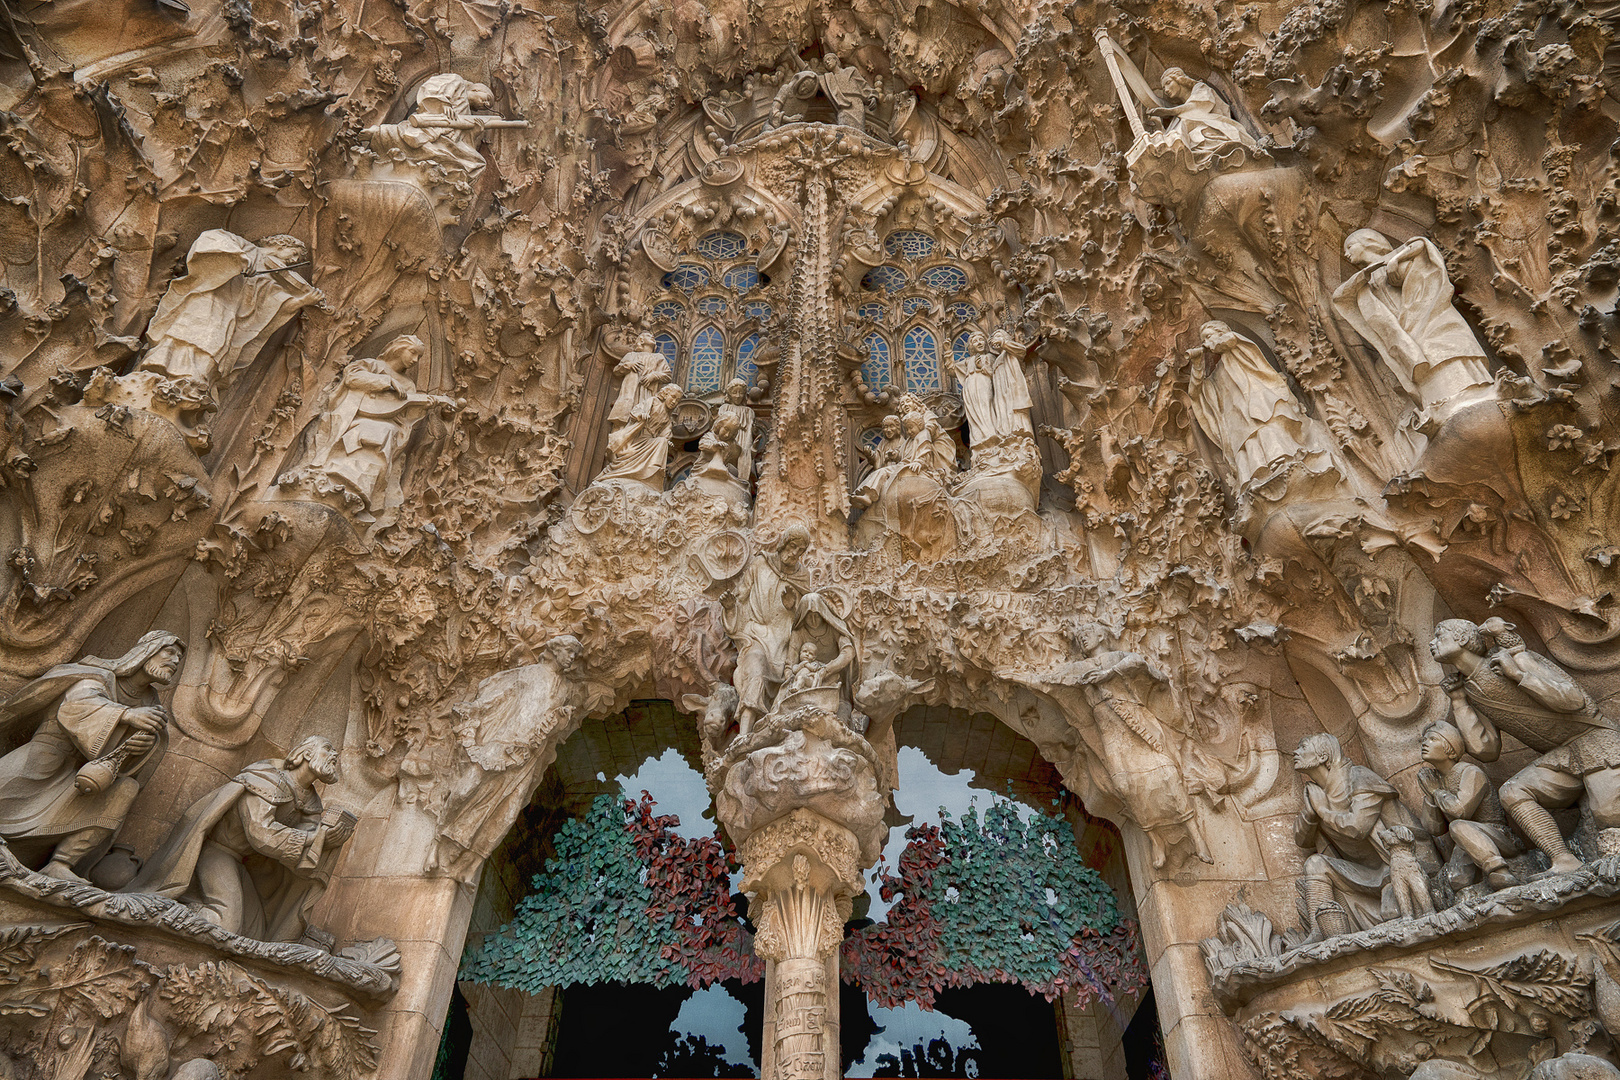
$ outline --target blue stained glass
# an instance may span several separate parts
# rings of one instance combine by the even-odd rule
[[[675,369],[679,353],[679,347],[675,338],[667,333],[657,333],[655,337],[655,346],[657,350],[663,353],[667,362],[670,366],[671,372]]]
[[[729,231],[707,233],[696,242],[697,253],[715,260],[738,258],[747,251],[747,243],[743,236]]]
[[[975,306],[965,301],[956,301],[946,306],[946,313],[957,322],[966,322],[978,318],[978,311]]]
[[[920,279],[924,285],[948,293],[960,292],[967,287],[967,275],[958,268],[950,266],[934,266],[921,273]]]
[[[705,395],[719,392],[721,388],[721,375],[724,350],[724,339],[720,330],[712,326],[703,328],[694,336],[687,365],[685,381],[687,391],[694,395]]]
[[[901,258],[914,262],[924,260],[932,254],[935,244],[934,238],[926,233],[914,230],[901,230],[890,234],[885,242],[885,251],[890,257]]]
[[[743,303],[743,310],[745,318],[764,322],[771,318],[773,311],[770,304],[760,300],[754,300]]]
[[[884,440],[883,434],[880,428],[870,428],[861,432],[858,437],[859,444],[870,453],[874,452]]]
[[[860,305],[857,310],[857,315],[861,318],[870,320],[874,322],[882,322],[886,315],[886,309],[884,305],[876,302],[869,302]]]
[[[861,287],[868,291],[883,291],[889,293],[894,293],[905,287],[909,280],[908,275],[898,267],[887,265],[881,265],[870,269],[862,279]]]
[[[752,333],[743,339],[737,348],[736,377],[741,379],[751,387],[755,385],[758,375],[758,369],[752,358],[762,342],[760,334]]]
[[[709,282],[710,274],[706,268],[693,264],[680,264],[674,269],[665,274],[662,280],[663,287],[682,290],[689,295]]]
[[[728,307],[727,301],[721,297],[709,296],[697,300],[695,307],[698,312],[705,315],[715,315],[725,313]]]
[[[684,306],[674,301],[663,301],[654,305],[653,312],[654,317],[674,321],[678,321],[685,311]]]
[[[880,393],[891,385],[889,346],[885,339],[875,333],[868,336],[863,340],[870,356],[861,366],[862,377],[869,390]]]
[[[933,334],[924,327],[916,326],[906,332],[902,344],[906,390],[913,393],[925,393],[936,392],[942,389],[942,382],[937,343]]]
[[[756,267],[748,266],[739,266],[727,271],[723,276],[722,280],[724,287],[738,293],[746,292],[759,286],[763,280],[762,276]]]
[[[931,312],[933,307],[932,302],[923,297],[909,297],[902,302],[902,315],[909,316],[922,312]]]
[[[952,350],[953,360],[959,364],[969,355],[969,343],[973,330],[964,330],[956,336],[952,343]]]

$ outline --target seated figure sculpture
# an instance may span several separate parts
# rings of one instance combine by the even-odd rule
[[[1295,822],[1295,843],[1312,853],[1305,860],[1302,887],[1303,902],[1312,942],[1370,927],[1397,917],[1400,907],[1391,885],[1387,851],[1382,847],[1378,830],[1400,826],[1412,831],[1415,856],[1426,874],[1439,866],[1429,836],[1402,803],[1395,788],[1371,770],[1348,761],[1337,738],[1326,733],[1306,736],[1295,749],[1294,768],[1304,776],[1303,806]]]
[[[82,883],[76,871],[106,852],[142,786],[151,778],[168,745],[168,713],[159,702],[156,689],[174,679],[184,654],[184,645],[175,634],[154,630],[143,636],[131,650],[114,660],[90,656],[52,668],[17,691],[0,708],[0,730],[28,729],[29,739],[0,760],[0,835],[22,861],[32,863],[49,851],[43,874]]]
[[[673,429],[670,411],[682,398],[683,390],[671,382],[662,386],[646,400],[636,405],[627,420],[610,433],[608,440],[608,460],[594,482],[613,480],[640,483],[655,492],[664,491],[665,471]]]
[[[97,377],[84,389],[86,405],[119,405],[148,411],[175,423],[198,453],[208,450],[211,436],[200,423],[272,336],[302,308],[323,302],[323,294],[290,268],[308,261],[308,248],[294,236],[275,235],[254,243],[224,229],[201,232],[188,251],[185,275],[170,283],[145,333],[149,346],[131,373],[117,378]]]
[[[284,760],[263,760],[246,767],[229,782],[201,798],[189,808],[161,848],[123,891],[134,893],[154,893],[185,901],[206,919],[233,933],[264,941],[297,941],[306,936],[308,912],[324,891],[339,849],[351,836],[355,820],[348,812],[324,809],[314,783],[331,784],[340,778],[338,751],[326,738],[310,735],[294,747]]]
[[[1501,804],[1522,833],[1550,859],[1552,872],[1572,873],[1583,864],[1569,849],[1550,811],[1572,805],[1584,795],[1594,824],[1601,832],[1620,828],[1620,724],[1602,712],[1590,696],[1563,668],[1527,648],[1512,625],[1495,618],[1478,625],[1458,618],[1439,622],[1429,648],[1435,659],[1457,670],[1447,683],[1454,720],[1469,753],[1482,762],[1496,761],[1501,753],[1501,734],[1509,733],[1541,756],[1510,778],[1500,789]]]
[[[1426,765],[1418,771],[1418,782],[1427,794],[1422,810],[1424,823],[1434,837],[1446,836],[1455,845],[1444,872],[1453,889],[1472,885],[1483,870],[1492,889],[1502,889],[1518,883],[1505,860],[1523,851],[1519,838],[1509,829],[1503,808],[1483,768],[1461,760],[1466,751],[1463,735],[1455,726],[1440,720],[1428,725],[1422,733],[1421,753]]]

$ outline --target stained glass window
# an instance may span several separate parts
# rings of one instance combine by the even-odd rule
[[[862,288],[868,291],[883,291],[889,293],[894,293],[905,287],[909,280],[908,275],[898,267],[887,265],[880,265],[869,270],[863,278],[861,284]]]
[[[916,230],[901,230],[890,234],[885,242],[885,251],[890,257],[906,259],[915,262],[928,258],[932,254],[935,244],[934,238],[927,234]]]
[[[693,264],[681,264],[664,275],[662,283],[665,288],[678,289],[689,294],[706,285],[710,279],[709,271],[704,267]]]
[[[718,260],[738,258],[747,252],[747,243],[743,236],[730,231],[718,231],[706,234],[697,241],[696,246],[698,253],[709,258]]]
[[[870,356],[861,366],[863,380],[871,391],[880,392],[888,388],[891,382],[890,369],[890,349],[885,339],[876,333],[869,334],[863,341]]]
[[[693,340],[686,371],[686,387],[689,393],[695,395],[705,395],[718,392],[721,388],[721,374],[724,350],[724,339],[720,330],[711,326],[698,331]]]
[[[723,276],[722,281],[725,288],[739,293],[746,292],[760,285],[763,279],[758,269],[752,266],[739,266],[727,271]]]
[[[926,327],[916,326],[905,333],[902,344],[906,390],[913,393],[927,393],[941,391],[942,383],[937,343],[933,334]]]
[[[675,338],[667,333],[657,333],[655,337],[655,348],[663,354],[670,367],[672,373],[675,369],[679,353],[678,343]]]
[[[886,309],[884,305],[876,302],[869,302],[860,305],[857,310],[858,317],[881,323],[886,315]]]
[[[697,300],[695,307],[698,312],[705,315],[716,315],[725,313],[728,306],[726,299],[715,296],[708,296]]]
[[[859,444],[869,453],[875,453],[876,449],[883,441],[883,434],[880,428],[873,427],[862,431],[858,437]]]
[[[953,339],[952,346],[952,355],[955,362],[960,363],[970,354],[969,343],[973,330],[964,330]]]
[[[745,318],[764,322],[769,320],[773,313],[771,305],[761,300],[752,300],[744,303],[742,308]]]
[[[686,309],[680,303],[673,301],[663,301],[654,305],[653,310],[654,317],[674,321],[678,321]]]
[[[967,287],[967,279],[963,270],[950,266],[936,266],[925,270],[921,275],[921,280],[924,285],[948,293],[960,292]]]
[[[933,308],[932,302],[922,297],[909,297],[902,302],[902,311],[905,316],[909,316],[922,312],[930,312]]]
[[[957,322],[966,322],[978,318],[978,311],[974,305],[964,301],[955,301],[946,306],[946,313]]]
[[[736,377],[742,379],[752,388],[758,378],[758,369],[752,358],[761,344],[761,335],[753,332],[743,339],[737,348]]]

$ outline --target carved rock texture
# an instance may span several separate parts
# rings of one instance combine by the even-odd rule
[[[1571,0],[1508,2],[901,0],[895,3],[58,0],[8,7],[0,24],[0,549],[0,1050],[28,1077],[428,1077],[466,931],[465,895],[573,732],[652,694],[676,701],[699,729],[719,819],[751,862],[762,954],[774,957],[767,1075],[834,1077],[835,939],[882,841],[897,771],[894,720],[916,705],[989,713],[1034,743],[1088,808],[1123,829],[1171,1072],[1178,1078],[1593,1076],[1620,1057],[1616,890],[1620,883],[1620,413],[1620,157],[1615,13]],[[259,942],[219,926],[198,896],[122,891],[198,802],[260,766],[279,777],[311,737],[335,749],[317,799],[292,781],[251,847],[319,884],[299,941]],[[60,666],[120,654],[155,629],[185,644],[174,672],[112,675],[75,720]],[[105,817],[52,833],[32,825],[44,759],[59,788],[103,784]]]

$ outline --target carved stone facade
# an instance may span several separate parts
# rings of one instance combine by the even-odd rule
[[[1171,1074],[1178,1079],[1620,1077],[1620,435],[1620,51],[1620,15],[1584,4],[906,0],[895,4],[62,0],[2,7],[0,70],[0,1077],[429,1078],[482,872],[571,734],[646,697],[676,702],[699,739],[716,818],[738,856],[766,981],[763,1074],[831,1080],[839,1074],[839,941],[895,816],[899,721],[920,706],[991,716],[1034,745],[1091,813],[1120,827]]]

